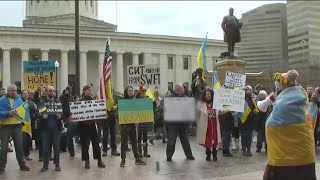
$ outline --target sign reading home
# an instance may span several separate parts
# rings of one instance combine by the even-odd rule
[[[143,84],[151,86],[154,85],[160,85],[160,69],[159,65],[140,65],[136,66],[127,66],[128,84],[128,85],[135,86],[133,87]]]
[[[73,121],[82,121],[93,120],[102,119],[106,118],[107,111],[106,110],[106,104],[105,100],[91,100],[87,101],[70,102],[70,111],[72,114]]]
[[[213,107],[214,109],[223,110],[227,109],[231,111],[242,112],[244,112],[245,95],[245,91],[243,90],[236,90],[224,88],[214,89],[214,98]]]
[[[43,85],[49,85],[53,86],[54,85],[56,81],[55,66],[55,61],[24,61],[23,64],[23,70],[24,68],[23,74],[24,72],[23,77],[25,89],[29,90],[30,91],[36,91],[38,87],[42,86]]]
[[[152,99],[148,98],[143,98],[141,99],[119,100],[118,104],[118,108],[119,124],[130,124],[135,123],[133,124],[149,122],[154,122],[154,118],[153,105]]]
[[[245,87],[246,79],[246,75],[238,74],[240,73],[235,73],[228,71],[226,73],[225,83],[224,85],[231,88],[237,87],[241,89],[241,88]]]

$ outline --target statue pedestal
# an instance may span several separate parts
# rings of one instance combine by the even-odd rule
[[[226,71],[230,71],[235,73],[239,73],[244,75],[245,73],[245,68],[246,62],[242,59],[238,57],[233,57],[235,58],[226,59],[222,59],[216,63],[216,68],[219,79],[221,84],[223,85],[225,81]]]

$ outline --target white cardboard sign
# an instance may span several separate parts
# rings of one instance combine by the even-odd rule
[[[218,110],[223,110],[227,109],[231,111],[242,112],[244,112],[245,95],[245,91],[243,90],[236,90],[223,88],[219,88],[214,90],[214,98],[213,107]]]
[[[106,118],[106,112],[107,114],[106,108],[106,104],[105,100],[91,100],[87,101],[70,102],[70,111],[72,114],[73,121],[80,121],[93,120]]]
[[[146,65],[130,66],[132,65],[127,66],[128,85],[130,85],[134,87],[142,84],[150,86],[156,86],[160,85],[160,68],[158,64],[154,65]]]
[[[194,98],[184,97],[165,97],[164,100],[164,120],[168,122],[190,122],[195,121],[195,103]]]
[[[228,87],[234,88],[235,87],[239,87],[241,89],[245,87],[246,81],[246,75],[238,74],[240,73],[235,73],[228,71],[226,73],[225,81],[224,85]]]

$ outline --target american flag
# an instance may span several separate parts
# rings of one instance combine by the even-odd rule
[[[106,44],[105,54],[104,58],[103,67],[103,71],[102,76],[100,79],[99,87],[97,95],[97,99],[105,99],[107,103],[106,102],[108,111],[109,110],[112,108],[113,104],[113,100],[111,88],[111,75],[112,59],[110,47],[109,43],[110,41],[109,39]]]

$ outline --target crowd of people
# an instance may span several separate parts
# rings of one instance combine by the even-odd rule
[[[136,165],[147,165],[143,158],[149,158],[153,155],[148,150],[149,144],[154,146],[154,140],[162,135],[162,143],[167,143],[166,150],[167,162],[172,161],[175,150],[177,136],[179,137],[187,160],[195,160],[190,145],[189,136],[190,122],[164,122],[164,98],[162,98],[158,89],[154,90],[153,108],[154,112],[154,123],[147,123],[119,125],[121,140],[121,148],[119,153],[117,149],[116,137],[117,129],[117,105],[107,112],[106,118],[99,120],[93,120],[78,122],[73,122],[70,111],[69,102],[93,100],[92,87],[88,85],[84,86],[80,97],[73,97],[71,87],[67,87],[59,98],[53,86],[43,86],[33,93],[23,89],[18,96],[16,85],[10,85],[5,95],[5,89],[0,89],[0,137],[1,141],[0,160],[0,173],[4,173],[7,161],[7,154],[10,150],[8,145],[11,138],[14,144],[17,160],[22,171],[29,171],[26,161],[31,161],[30,150],[33,146],[33,139],[36,148],[39,152],[39,161],[43,163],[41,172],[47,171],[50,160],[54,163],[56,171],[61,171],[60,162],[60,152],[67,151],[73,160],[75,156],[74,140],[81,148],[81,153],[85,168],[90,169],[89,147],[91,141],[93,158],[97,161],[98,168],[105,168],[102,157],[107,155],[107,151],[111,148],[111,155],[121,157],[120,167],[125,167],[126,161],[126,153],[132,150]],[[248,85],[244,88],[245,92],[245,108],[243,113],[226,110],[216,110],[213,104],[215,96],[214,91],[202,80],[202,71],[198,69],[195,73],[190,91],[185,85],[179,83],[175,85],[174,90],[166,95],[165,98],[194,96],[196,105],[196,119],[195,123],[197,128],[196,140],[199,145],[203,146],[206,161],[218,160],[217,155],[218,149],[221,148],[223,157],[232,157],[231,150],[240,150],[240,143],[243,156],[252,156],[252,148],[253,132],[257,132],[256,152],[260,153],[264,145],[265,152],[268,152],[268,165],[265,172],[264,179],[292,179],[300,177],[299,173],[310,175],[310,180],[315,177],[314,157],[315,145],[319,143],[318,139],[319,117],[316,118],[312,129],[307,127],[311,121],[307,115],[308,103],[319,105],[319,87],[314,90],[312,86],[308,86],[306,92],[296,81],[298,75],[296,71],[275,75],[275,90],[268,94],[262,85],[257,85],[254,89]],[[28,99],[32,130],[32,137],[22,129],[23,123],[15,117],[14,109]],[[146,86],[140,85],[135,92],[135,87],[127,86],[123,94],[123,99],[148,98]],[[39,113],[39,107],[48,102],[62,102],[63,114],[49,115]],[[148,140],[148,135],[151,131],[154,135]],[[109,133],[111,141],[109,145]],[[308,99],[310,102],[303,102]],[[303,133],[294,133],[294,131]]]

